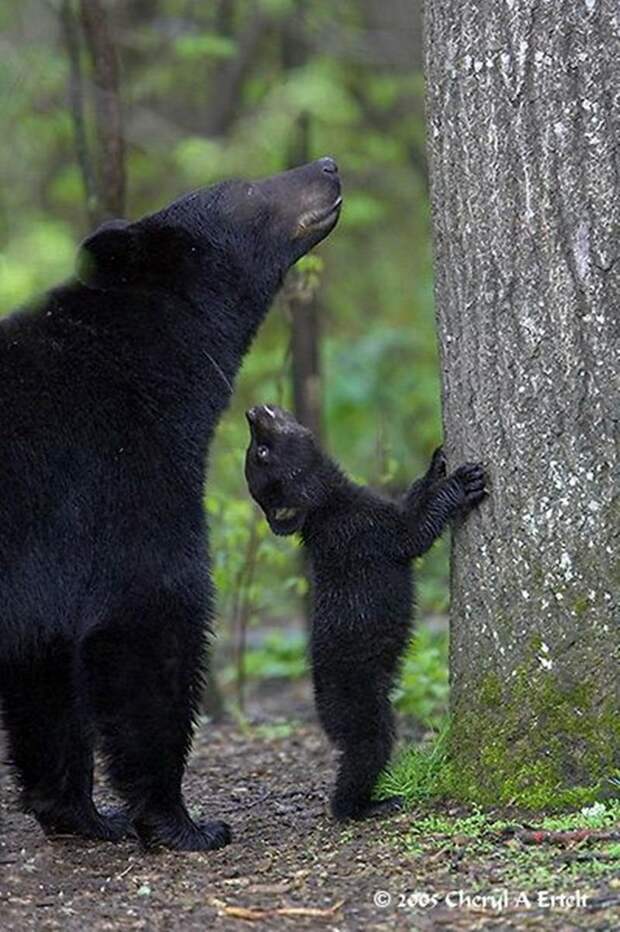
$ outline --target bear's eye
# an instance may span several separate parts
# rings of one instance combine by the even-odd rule
[[[259,459],[264,462],[268,460],[270,455],[269,448],[263,445],[259,445],[257,449],[257,455]]]

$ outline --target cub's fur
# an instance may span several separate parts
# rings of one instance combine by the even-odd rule
[[[246,476],[251,493],[265,513],[272,530],[280,536],[299,532],[313,569],[314,605],[311,646],[312,668],[317,712],[326,733],[342,753],[331,808],[336,819],[361,818],[400,803],[395,799],[373,804],[371,797],[378,775],[389,760],[394,736],[393,716],[389,697],[401,659],[411,635],[413,600],[412,560],[426,552],[454,515],[466,513],[480,503],[485,494],[485,475],[481,464],[464,464],[447,477],[443,450],[436,450],[426,474],[414,483],[401,501],[393,501],[351,481],[320,448],[312,434],[289,413],[276,406],[263,405],[246,412],[252,436],[246,457]]]

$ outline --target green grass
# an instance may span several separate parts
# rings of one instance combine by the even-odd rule
[[[450,733],[449,719],[444,717],[443,722],[434,739],[404,749],[382,774],[376,788],[375,795],[379,799],[394,795],[402,796],[412,805],[420,803],[431,803],[441,800],[448,800],[465,806],[477,804],[459,796],[459,773],[454,761],[449,755]],[[557,792],[548,792],[544,797],[544,804],[530,803],[530,799],[536,799],[536,771],[531,774],[531,786],[528,793],[521,798],[517,797],[506,803],[498,798],[494,803],[481,805],[487,810],[501,808],[510,810],[546,813],[547,820],[554,818],[559,827],[563,824],[563,811],[571,818],[580,811],[585,826],[590,825],[593,812],[603,813],[611,811],[615,814],[614,801],[620,798],[620,786],[615,771],[584,795],[578,787],[574,789],[558,787]]]
[[[433,741],[409,747],[397,757],[391,765],[381,776],[375,792],[376,798],[384,798],[395,795],[402,796],[411,804],[431,800],[439,795],[441,783],[441,774],[446,762],[448,729],[444,727]]]
[[[428,856],[440,851],[457,852],[470,866],[492,860],[495,882],[520,888],[565,887],[567,881],[575,880],[595,882],[616,877],[620,869],[620,843],[614,841],[594,840],[587,848],[570,851],[552,844],[526,845],[518,840],[502,837],[502,830],[514,823],[473,808],[469,813],[455,816],[432,812],[415,819],[405,843],[406,850],[417,856]],[[585,828],[600,830],[620,826],[620,799],[595,804],[576,812],[561,816],[543,817],[536,821],[536,827],[554,831],[567,831]]]
[[[480,839],[492,832],[498,832],[512,823],[508,818],[499,818],[474,807],[468,814],[456,816],[451,816],[435,812],[430,813],[416,820],[412,828],[412,837],[431,835],[452,838],[459,836],[466,836],[472,839]],[[620,826],[620,799],[595,804],[573,813],[568,813],[561,816],[543,816],[536,821],[536,827],[551,831],[568,831],[586,828],[598,830]]]

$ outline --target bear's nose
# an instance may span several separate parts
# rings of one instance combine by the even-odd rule
[[[325,156],[319,160],[323,172],[327,174],[338,174],[338,166],[336,162],[333,158],[329,156]]]

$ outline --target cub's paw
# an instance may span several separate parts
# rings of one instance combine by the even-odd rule
[[[355,818],[359,820],[379,818],[384,818],[402,813],[406,804],[404,797],[400,796],[394,796],[369,803]]]
[[[331,807],[332,815],[338,822],[352,821],[361,821],[367,819],[387,817],[401,812],[405,805],[405,798],[397,795],[381,800],[340,799],[336,798],[332,799]]]
[[[462,498],[462,506],[466,509],[470,509],[478,505],[487,494],[486,485],[486,477],[484,468],[481,463],[467,463],[460,466],[453,474],[452,478],[458,482]]]
[[[447,469],[446,458],[443,447],[438,447],[434,452],[432,456],[431,462],[427,471],[427,476],[430,481],[434,483],[446,477]]]

